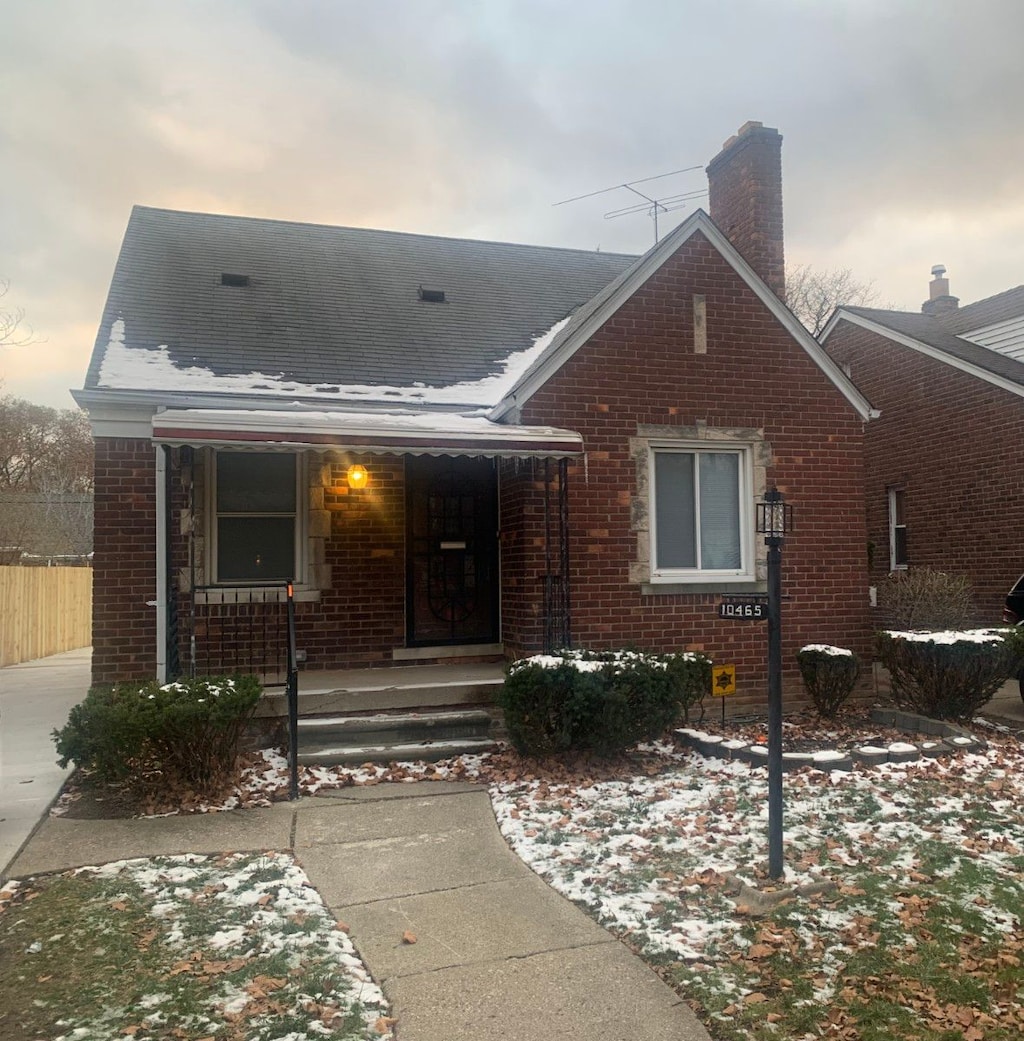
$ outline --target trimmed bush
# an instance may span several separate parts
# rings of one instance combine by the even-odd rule
[[[825,645],[807,645],[798,652],[797,659],[804,685],[820,717],[833,718],[852,693],[860,674],[860,662],[855,654],[847,649]]]
[[[499,700],[512,744],[520,754],[539,756],[573,750],[591,751],[604,756],[613,755],[640,741],[656,738],[687,713],[690,707],[710,689],[711,661],[701,654],[688,653],[659,655],[630,651],[565,651],[555,655],[539,655],[510,664]]]
[[[962,630],[970,626],[974,618],[973,594],[968,579],[962,575],[955,575],[926,568],[913,568],[893,573],[877,588],[878,603],[887,625],[893,630],[903,631],[924,630]]]
[[[239,676],[232,678],[193,679],[164,685],[147,695],[149,720],[148,741],[153,754],[164,773],[199,789],[213,788],[224,782],[232,772],[237,757],[239,741],[262,693],[260,682],[254,676]]]
[[[1019,669],[1024,661],[1024,633],[1017,629],[990,629],[923,633],[889,631],[878,634],[878,656],[891,675],[891,698],[900,707],[937,719],[960,721],[971,719],[1003,683]]]
[[[135,772],[144,756],[148,725],[138,683],[91,688],[85,698],[70,710],[68,721],[62,729],[52,731],[61,767],[65,768],[73,761],[76,766],[88,768],[100,781],[120,781]]]
[[[259,681],[253,676],[210,678],[179,681],[161,686],[155,681],[92,689],[82,703],[72,708],[67,725],[52,733],[62,768],[72,762],[91,771],[99,781],[119,781],[158,769],[168,786],[184,786],[201,792],[214,790],[227,779],[235,765],[241,733],[252,716],[262,691]]]

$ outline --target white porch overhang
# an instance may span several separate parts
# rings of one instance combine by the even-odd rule
[[[215,447],[258,451],[310,450],[323,452],[340,451],[377,454],[467,456],[503,458],[561,458],[583,454],[583,437],[575,431],[543,426],[519,426],[497,423],[480,416],[423,412],[364,413],[333,411],[198,409],[166,409],[152,416],[153,442],[171,446]]]

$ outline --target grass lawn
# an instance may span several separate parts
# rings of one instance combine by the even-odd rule
[[[847,773],[802,772],[785,776],[786,886],[772,886],[764,875],[767,855],[766,770],[666,750],[651,773],[578,787],[539,780],[496,784],[492,796],[501,828],[518,853],[555,887],[628,943],[692,1004],[714,1037],[730,1041],[841,1039],[861,1041],[1018,1041],[1024,1034],[1024,756],[1019,742],[995,741],[986,753]]]
[[[166,857],[122,862],[45,877],[6,888],[0,923],[0,1038],[22,1041],[104,1041],[121,1038],[220,1041],[311,1041],[327,1037],[335,1039],[388,1038],[391,1032],[382,996],[301,871],[285,853]]]

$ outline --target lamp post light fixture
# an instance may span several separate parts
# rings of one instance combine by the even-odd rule
[[[757,532],[764,535],[768,551],[767,568],[768,590],[768,790],[769,828],[769,876],[773,879],[780,879],[784,873],[783,858],[782,710],[781,655],[781,547],[793,524],[793,507],[787,503],[776,487],[764,494],[764,502],[757,504]]]

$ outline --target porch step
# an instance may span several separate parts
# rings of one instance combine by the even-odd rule
[[[337,765],[400,760],[418,760],[435,761],[455,755],[487,751],[495,745],[492,735],[496,725],[496,719],[486,709],[399,713],[378,713],[359,715],[299,718],[298,762],[307,765]]]
[[[336,672],[300,672],[299,677],[299,717],[332,715],[337,716],[441,708],[465,708],[492,704],[503,683],[502,665],[498,663],[462,664],[394,667],[378,669],[343,670]],[[255,715],[263,717],[287,715],[286,697],[282,689],[265,691]]]

